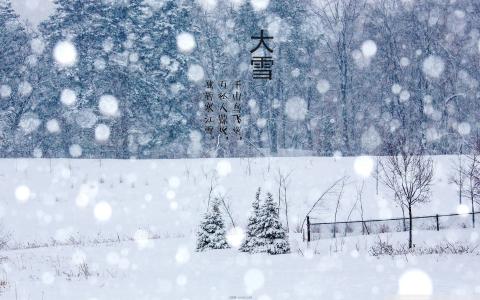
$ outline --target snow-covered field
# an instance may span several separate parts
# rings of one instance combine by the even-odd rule
[[[372,257],[367,250],[376,237],[351,237],[337,240],[338,252],[334,252],[336,242],[324,240],[312,243],[308,249],[303,245],[294,244],[301,248],[303,255],[297,251],[286,255],[246,254],[230,249],[196,253],[191,238],[175,238],[156,240],[144,248],[133,242],[83,247],[58,247],[11,251],[4,253],[2,277],[9,282],[2,299],[170,299],[261,299],[361,299],[478,299],[480,295],[480,284],[478,280],[479,256],[474,254],[454,255],[396,256]],[[453,240],[472,242],[477,240],[479,231],[466,230],[462,232],[451,232]],[[445,239],[445,235],[436,233],[422,233],[416,235],[416,239],[428,239],[432,242]],[[408,298],[397,298],[398,293],[407,294],[411,291],[434,295],[432,297]],[[395,233],[389,236],[389,240],[403,240],[407,235]]]
[[[476,299],[480,297],[480,283],[478,279],[479,257],[476,253],[457,255],[413,255],[372,257],[369,248],[378,241],[378,236],[359,236],[302,243],[300,233],[294,233],[309,209],[327,187],[343,176],[348,176],[340,207],[339,220],[344,220],[352,207],[360,186],[364,183],[363,195],[365,218],[401,217],[401,211],[390,199],[390,193],[375,181],[375,158],[304,158],[276,158],[118,161],[114,160],[0,160],[0,189],[2,193],[0,214],[4,230],[11,233],[10,250],[3,251],[0,274],[0,297],[7,299],[241,299],[399,299],[397,294],[408,294],[409,289],[434,296],[420,299]],[[288,175],[287,196],[289,207],[292,253],[278,256],[244,254],[233,249],[194,253],[195,229],[206,206],[209,193],[223,195],[229,204],[235,226],[245,226],[252,201],[258,186],[278,197],[279,174]],[[458,207],[457,187],[448,183],[455,157],[435,157],[435,178],[431,203],[415,210],[416,215],[456,212]],[[413,240],[419,245],[433,245],[446,241],[458,241],[473,248],[478,241],[479,230],[466,229],[435,232],[417,232]],[[336,197],[328,197],[314,215],[323,221],[331,221]],[[406,233],[389,233],[381,236],[394,244],[406,242]],[[355,209],[351,218],[359,219],[359,212]]]

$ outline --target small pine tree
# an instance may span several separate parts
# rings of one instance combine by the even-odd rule
[[[258,237],[262,240],[263,244],[260,252],[266,252],[270,254],[284,254],[290,252],[290,249],[287,232],[283,227],[280,221],[278,209],[274,202],[272,194],[268,193],[266,199],[260,209],[259,226]]]
[[[252,204],[253,210],[248,222],[246,236],[245,240],[239,250],[243,252],[255,252],[259,249],[262,244],[261,240],[258,236],[259,219],[260,205],[260,197],[261,189],[259,188],[256,194],[255,199]]]
[[[226,234],[224,222],[219,208],[219,203],[217,199],[215,199],[212,204],[210,210],[205,214],[200,226],[199,230],[197,234],[197,251],[203,251],[209,249],[222,249],[229,248],[225,236]]]

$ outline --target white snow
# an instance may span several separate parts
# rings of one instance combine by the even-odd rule
[[[104,95],[100,97],[99,104],[99,109],[101,113],[105,116],[110,117],[116,116],[118,113],[119,106],[117,98],[112,95]]]
[[[399,280],[399,286],[398,295],[403,296],[408,296],[418,298],[424,296],[431,296],[433,292],[432,280],[428,274],[421,270],[416,269],[412,269],[404,272]]]
[[[376,43],[372,40],[367,40],[363,42],[361,46],[361,50],[364,57],[369,58],[374,57],[377,52],[377,47]]]
[[[73,158],[77,158],[81,156],[82,154],[82,150],[81,146],[77,144],[74,144],[69,147],[69,153]]]
[[[410,92],[407,90],[403,90],[400,93],[399,97],[400,101],[401,102],[405,102],[409,100],[410,98]]]
[[[217,163],[216,170],[219,176],[224,177],[228,175],[232,172],[232,167],[230,161],[226,160],[221,160]]]
[[[19,185],[15,190],[15,196],[17,200],[18,201],[22,203],[27,202],[29,199],[31,194],[30,191],[29,187],[25,185]]]
[[[400,66],[405,67],[409,66],[410,64],[410,59],[406,57],[402,57],[400,60]]]
[[[300,121],[305,119],[307,112],[308,114],[307,104],[306,102],[303,98],[295,96],[288,99],[285,106],[285,112],[288,118],[294,121]]]
[[[242,244],[245,239],[245,234],[244,230],[240,227],[233,227],[227,232],[226,239],[228,244],[233,248],[239,248]]]
[[[398,84],[393,84],[391,89],[392,91],[392,93],[396,94],[400,94],[401,90],[402,92],[402,87]]]
[[[373,157],[365,156],[360,156],[356,158],[355,157],[354,165],[354,169],[357,174],[365,178],[371,177],[370,176],[373,170],[375,162],[372,158]]]
[[[19,125],[25,134],[29,134],[33,132],[38,129],[38,128],[41,124],[41,121],[36,114],[32,113],[27,113],[21,117]]]
[[[177,43],[177,47],[180,52],[187,54],[191,53],[194,49],[195,49],[196,45],[195,37],[190,33],[186,32],[183,32],[178,35],[176,39]]]
[[[175,259],[178,264],[183,264],[187,263],[190,259],[190,251],[187,247],[183,246],[180,246],[177,250],[176,254],[175,255]]]
[[[324,79],[320,79],[317,83],[316,87],[317,91],[321,94],[324,94],[329,91],[330,87],[330,82]]]
[[[18,91],[21,96],[26,97],[30,95],[32,93],[33,89],[33,88],[29,82],[25,81],[24,81],[20,83],[18,87]]]
[[[363,148],[364,149],[369,152],[371,152],[378,148],[377,147],[381,145],[382,141],[382,139],[377,129],[372,125],[361,135],[361,144]]]
[[[458,124],[458,128],[457,128],[460,135],[466,136],[470,134],[471,130],[471,127],[469,123],[467,122],[462,122]]]
[[[45,48],[45,44],[43,40],[40,38],[35,38],[31,40],[30,44],[31,46],[32,52],[38,55],[42,54]]]
[[[75,91],[67,88],[67,89],[62,90],[60,97],[61,102],[65,105],[67,106],[71,106],[75,104],[77,100],[77,97]]]
[[[469,208],[468,206],[464,204],[461,204],[457,206],[457,208],[456,213],[461,214],[465,214],[465,215],[471,212],[470,206]]]
[[[207,11],[211,11],[215,9],[216,8],[218,4],[217,0],[196,0],[203,10]]]
[[[107,142],[110,136],[110,127],[105,124],[98,124],[95,129],[95,139],[99,142]]]
[[[170,187],[175,189],[180,187],[180,183],[181,183],[179,178],[177,176],[173,176],[169,178],[168,182]]]
[[[54,119],[50,119],[52,120],[48,120],[46,124],[46,127],[49,133],[53,133],[52,134],[60,132],[60,126],[58,120]]]
[[[71,67],[75,65],[77,61],[77,51],[74,45],[69,41],[62,41],[57,43],[54,49],[53,55],[56,61],[60,66],[65,67]]]
[[[434,55],[429,55],[423,62],[422,69],[424,73],[428,76],[432,78],[439,78],[442,74],[443,73],[445,68],[445,64],[442,58],[438,56]]]
[[[187,75],[189,80],[194,82],[198,82],[204,79],[204,71],[203,67],[197,64],[193,64],[189,66],[189,67]]]
[[[12,90],[10,86],[8,85],[1,85],[0,88],[0,98],[4,99],[5,98],[9,98],[11,96]]]
[[[258,12],[265,10],[269,6],[270,2],[270,0],[250,0],[250,3],[254,10]]]
[[[112,215],[112,209],[109,203],[104,201],[97,203],[94,208],[94,215],[97,220],[102,221],[106,221],[110,219]]]

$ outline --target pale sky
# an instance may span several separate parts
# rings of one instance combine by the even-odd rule
[[[11,0],[13,6],[17,13],[22,17],[28,20],[32,23],[36,25],[43,20],[47,18],[52,11],[54,7],[53,0]]]

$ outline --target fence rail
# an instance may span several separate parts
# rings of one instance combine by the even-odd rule
[[[410,221],[408,217],[393,218],[387,219],[375,219],[348,221],[326,222],[311,222],[311,217],[307,215],[307,225],[306,240],[309,241],[327,238],[333,238],[341,236],[368,235],[389,232],[395,232],[408,231],[410,227]],[[480,214],[480,212],[473,212],[462,214],[439,214],[428,216],[422,216],[412,217],[412,229],[423,230],[434,230],[438,231],[442,229],[451,228],[462,228],[475,227],[475,215]]]

